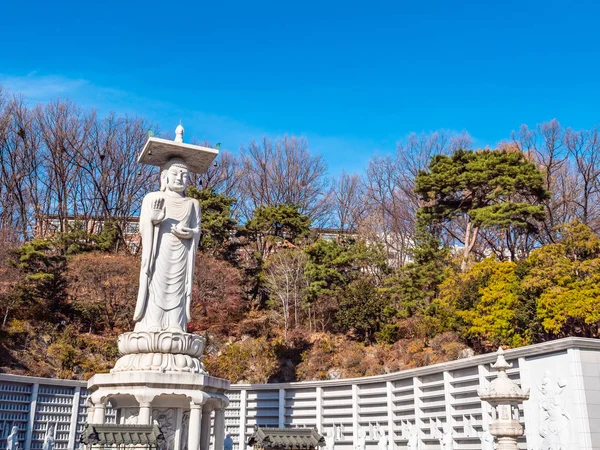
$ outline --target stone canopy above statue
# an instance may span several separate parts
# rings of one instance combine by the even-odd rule
[[[183,127],[179,126],[176,131],[177,135],[176,141],[172,141],[160,138],[150,137],[146,143],[138,159],[138,163],[157,166],[162,168],[170,159],[175,157],[183,159],[188,167],[189,171],[195,173],[203,173],[208,169],[219,152],[219,150],[201,146],[183,143]]]

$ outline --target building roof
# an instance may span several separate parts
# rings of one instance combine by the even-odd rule
[[[141,445],[147,447],[163,448],[165,442],[164,437],[157,424],[149,425],[128,424],[124,425],[116,424],[88,424],[81,436],[80,441],[87,445],[111,446],[114,445]]]
[[[312,428],[257,428],[248,441],[248,445],[253,446],[257,444],[261,447],[266,448],[291,449],[315,449],[326,444],[324,437],[320,435],[316,429]]]

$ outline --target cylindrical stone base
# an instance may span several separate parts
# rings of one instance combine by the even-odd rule
[[[518,450],[518,448],[517,439],[512,437],[501,437],[497,438],[497,445],[496,450]]]

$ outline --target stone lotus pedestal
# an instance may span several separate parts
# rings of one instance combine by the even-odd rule
[[[118,344],[121,357],[109,374],[96,374],[87,382],[90,392],[88,410],[88,423],[96,424],[105,422],[106,409],[108,404],[116,411],[116,422],[122,424],[151,424],[156,421],[164,434],[169,450],[209,450],[212,418],[214,414],[215,450],[223,450],[224,428],[224,411],[228,403],[225,393],[229,386],[229,381],[209,376],[206,372],[200,359],[205,343],[204,338],[193,333],[159,332],[133,332],[121,334]]]
[[[206,374],[200,359],[205,345],[205,339],[201,336],[189,333],[162,331],[160,332],[128,332],[119,336],[118,343],[118,349],[122,356],[117,362],[111,372],[147,370],[154,371],[169,371],[199,373]]]

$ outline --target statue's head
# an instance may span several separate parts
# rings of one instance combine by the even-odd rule
[[[161,191],[169,190],[176,192],[185,192],[188,185],[189,177],[189,170],[187,165],[183,159],[179,158],[172,158],[162,167],[161,178]]]

